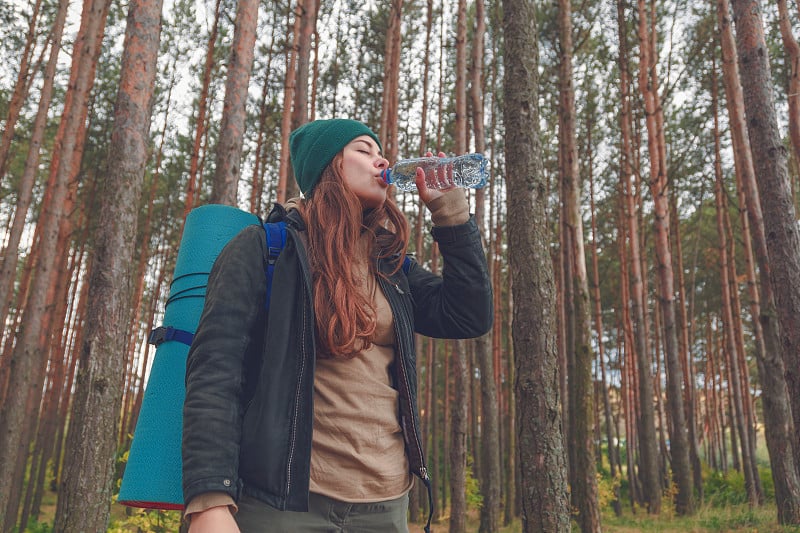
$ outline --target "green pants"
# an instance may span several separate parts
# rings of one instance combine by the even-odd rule
[[[238,503],[238,511],[235,518],[242,533],[281,533],[285,532],[300,533],[408,533],[407,519],[408,495],[389,501],[374,503],[351,503],[341,502],[312,492],[309,496],[309,512],[279,511],[251,497],[243,496]]]

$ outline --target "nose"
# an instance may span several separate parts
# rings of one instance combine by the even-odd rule
[[[389,163],[387,159],[383,157],[381,157],[377,160],[376,165],[379,169],[383,170],[389,167]]]

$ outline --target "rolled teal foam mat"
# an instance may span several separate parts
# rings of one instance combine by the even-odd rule
[[[181,458],[182,412],[185,393],[184,377],[189,346],[177,341],[166,341],[157,348],[138,419],[119,495],[119,502],[129,506],[162,509],[183,509]],[[246,226],[260,223],[257,216],[233,207],[215,204],[198,207],[187,216],[165,312],[163,325],[194,333],[202,311],[208,275],[216,258],[227,243]]]

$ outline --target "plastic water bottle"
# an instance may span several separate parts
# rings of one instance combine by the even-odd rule
[[[393,167],[383,171],[382,175],[385,182],[396,186],[400,191],[410,191],[416,189],[415,178],[416,167],[422,168],[425,173],[425,182],[428,188],[435,189],[444,189],[452,187],[473,188],[477,189],[485,186],[487,182],[487,161],[481,153],[470,154],[452,157],[428,157],[408,159],[397,161]]]

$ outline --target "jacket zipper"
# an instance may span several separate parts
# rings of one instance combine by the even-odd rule
[[[306,355],[307,351],[305,342],[307,329],[307,307],[306,303],[308,287],[306,286],[309,280],[307,272],[301,259],[300,263],[303,270],[304,278],[303,290],[301,298],[303,305],[303,311],[301,337],[301,366],[296,383],[295,400],[295,406],[292,421],[292,428],[289,451],[286,470],[286,498],[289,499],[291,488],[291,473],[296,447],[296,439],[299,413],[301,389],[306,362]]]
[[[425,481],[429,480],[429,476],[427,468],[425,464],[423,451],[418,436],[418,431],[414,414],[414,410],[411,398],[409,381],[405,366],[405,359],[403,355],[408,348],[404,345],[400,322],[403,326],[407,326],[407,322],[404,315],[399,312],[399,307],[393,294],[392,297],[387,299],[392,307],[395,320],[395,327],[397,336],[400,341],[400,357],[398,362],[398,366],[401,376],[404,388],[404,394],[401,394],[406,403],[412,429],[412,434],[408,437],[414,444],[419,466],[418,476]],[[397,284],[393,282],[393,285],[398,294],[404,294]],[[385,294],[392,292],[384,290]],[[385,287],[385,282],[381,280],[382,283]],[[413,337],[413,331],[409,334]]]

